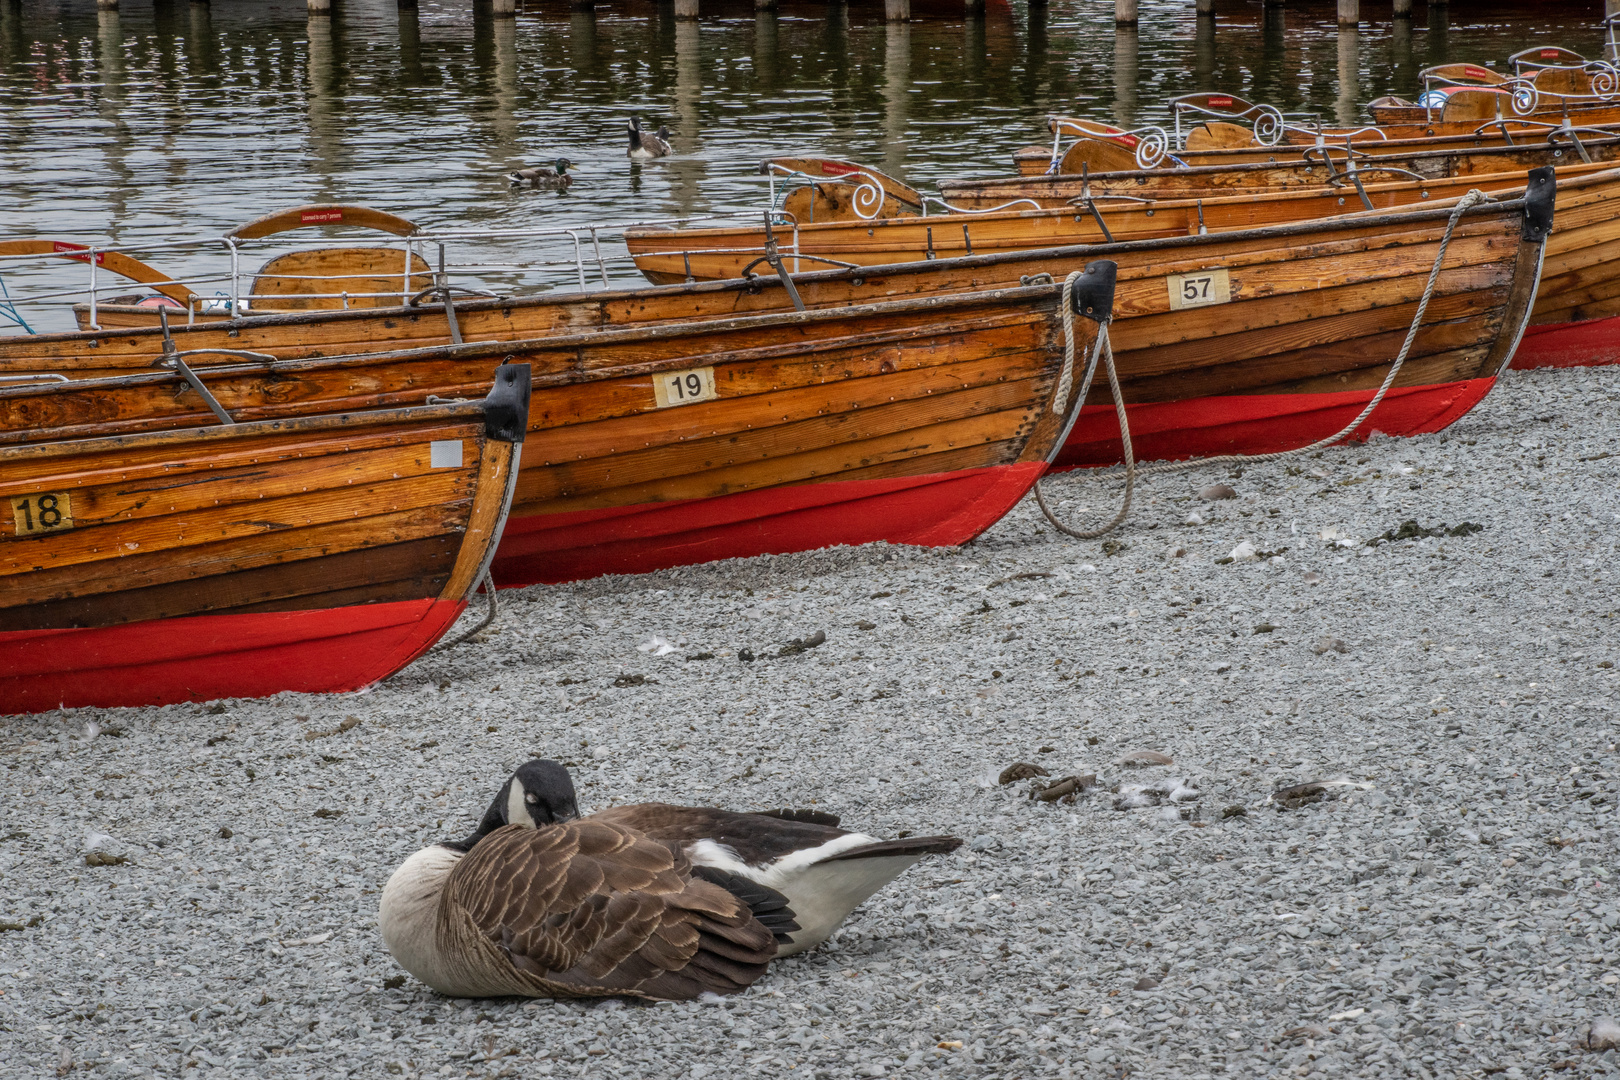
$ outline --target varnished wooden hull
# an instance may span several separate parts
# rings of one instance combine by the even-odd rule
[[[1066,427],[1071,405],[1055,399],[1063,355],[1057,284],[727,319],[722,308],[699,320],[686,318],[493,342],[283,363],[270,375],[256,363],[206,370],[203,377],[225,407],[243,418],[480,391],[503,359],[533,364],[537,388],[514,506],[494,571],[502,586],[649,570],[710,559],[880,541],[956,545],[978,535],[1011,507],[1042,474]],[[0,438],[38,439],[94,427],[103,430],[198,422],[202,402],[170,373],[135,377],[116,398],[97,385],[0,389]],[[711,399],[672,404],[666,379],[696,371]],[[613,306],[660,301],[659,290],[619,295]],[[685,298],[733,302],[751,294],[712,290]],[[1095,323],[1078,318],[1081,356],[1094,339]]]
[[[798,290],[811,310],[1011,285],[1032,274],[1061,276],[1095,258],[1112,258],[1121,268],[1113,336],[1132,405],[1244,396],[1371,392],[1379,385],[1411,319],[1448,214],[1435,210],[1303,224],[1242,233],[1035,251],[799,275]],[[1477,208],[1465,214],[1428,318],[1396,387],[1436,387],[1496,376],[1513,347],[1532,298],[1540,246],[1521,241],[1522,202]],[[600,327],[684,325],[732,315],[783,310],[789,303],[781,282],[772,277],[574,296],[561,295],[507,302],[482,301],[457,307],[459,323],[468,340],[519,339]],[[408,345],[443,341],[449,331],[442,311],[395,312],[242,320],[227,327],[176,330],[179,349],[239,347],[294,357],[358,351],[367,340]],[[152,330],[0,341],[0,371],[54,370],[82,374],[150,368],[161,340]],[[1232,282],[1230,303],[1178,312],[1168,307],[1169,278],[1211,268],[1226,269]],[[63,422],[61,417],[27,415],[30,406],[5,402],[22,391],[0,391],[0,432]],[[1247,418],[1238,418],[1225,445],[1239,452],[1275,442]],[[1206,436],[1159,450],[1167,458],[1195,454]],[[1380,426],[1389,435],[1429,430],[1429,420]],[[1108,391],[1098,384],[1086,405],[1104,405]],[[275,393],[295,401],[304,391],[288,383]],[[1322,418],[1323,410],[1305,406],[1301,414]],[[1337,429],[1312,427],[1318,438]],[[399,392],[382,386],[383,401]]]
[[[0,715],[63,707],[156,705],[213,698],[357,689],[399,670],[433,644],[457,618],[488,566],[512,494],[528,386],[527,373],[515,368],[485,403],[321,416],[78,440],[45,441],[0,449],[0,490],[13,512],[0,526]]]
[[[1620,173],[1609,171],[1620,154],[1620,140],[1605,140],[1588,146],[1594,164],[1571,163],[1574,151],[1509,149],[1470,154],[1446,154],[1405,160],[1402,166],[1449,172],[1424,190],[1437,197],[1476,187],[1489,192],[1522,184],[1522,176],[1472,171],[1500,160],[1556,167],[1559,211],[1549,240],[1530,326],[1511,363],[1514,368],[1605,365],[1620,362],[1620,198]],[[961,185],[987,201],[1018,190],[1028,197],[1057,199],[1079,193],[1080,178],[1057,177]],[[1134,173],[1089,176],[1093,191],[1136,191],[1153,198],[1162,182],[1178,195],[1185,180],[1176,174]],[[1300,177],[1284,166],[1237,166],[1198,170],[1202,175],[1219,177],[1223,184],[1231,178],[1253,178],[1262,182],[1255,194],[1297,187]],[[1411,198],[1415,185],[1372,185],[1366,187],[1373,201]],[[1351,189],[1340,188],[1334,197],[1360,203]],[[1298,174],[1313,174],[1320,166],[1294,166]]]

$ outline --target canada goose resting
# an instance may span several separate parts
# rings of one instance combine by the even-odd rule
[[[695,867],[672,846],[606,820],[581,820],[567,770],[553,761],[534,761],[523,766],[506,782],[471,837],[415,852],[391,877],[380,900],[379,923],[386,946],[403,967],[432,988],[448,996],[631,997],[687,1001],[703,993],[736,994],[761,977],[785,934],[799,929],[781,895],[718,870]]]
[[[670,134],[667,127],[661,126],[655,134],[642,131],[640,117],[633,117],[628,124],[628,134],[629,144],[627,154],[631,159],[650,159],[668,155],[672,151],[668,141]]]
[[[507,178],[513,187],[529,186],[535,188],[565,190],[571,185],[573,177],[567,171],[573,163],[567,159],[559,157],[551,165],[517,170],[507,174]]]
[[[778,958],[820,945],[859,905],[924,856],[954,851],[963,841],[951,836],[915,837],[885,841],[839,829],[839,817],[813,810],[777,810],[754,814],[648,803],[605,809],[581,821],[611,825],[669,845],[695,867],[694,872],[724,886],[754,905],[756,915],[770,924],[770,897],[784,897],[792,927],[771,923],[778,933]],[[557,806],[577,815],[577,801],[567,770],[553,761],[533,761],[521,768],[509,783],[520,785],[528,805]],[[765,892],[762,898],[748,892],[751,883]],[[504,789],[497,803],[517,796]]]

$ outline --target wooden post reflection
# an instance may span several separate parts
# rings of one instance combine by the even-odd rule
[[[911,76],[911,55],[910,26],[904,23],[891,23],[885,29],[884,78],[884,170],[898,176],[903,170],[906,158],[907,127],[909,120]]]
[[[1116,25],[1114,52],[1114,117],[1117,125],[1128,128],[1134,126],[1138,106],[1137,97],[1137,81],[1139,40],[1137,28],[1133,25]]]
[[[1335,104],[1336,121],[1342,125],[1356,124],[1359,95],[1359,32],[1354,26],[1341,26],[1338,33],[1338,93]]]

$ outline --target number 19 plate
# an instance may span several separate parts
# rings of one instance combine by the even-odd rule
[[[703,367],[695,369],[662,372],[654,376],[654,386],[657,408],[664,408],[717,399],[713,367]]]
[[[1228,271],[1224,269],[1213,269],[1184,275],[1172,275],[1167,278],[1170,307],[1173,311],[1231,302],[1231,293]]]

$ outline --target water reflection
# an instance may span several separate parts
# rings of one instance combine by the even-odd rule
[[[701,156],[704,145],[702,134],[703,65],[700,49],[700,23],[692,20],[676,20],[674,27],[675,49],[675,82],[672,97],[674,118],[672,144],[674,153],[672,157],[644,167],[665,169],[669,171],[670,205],[673,216],[690,216],[699,212],[699,188],[707,170]]]
[[[1359,33],[1355,27],[1340,27],[1338,32],[1337,68],[1338,94],[1335,103],[1335,119],[1339,125],[1349,125],[1357,123],[1360,105],[1358,51]]]
[[[0,233],[85,238],[205,238],[286,203],[317,198],[378,205],[427,222],[450,224],[607,221],[752,212],[763,202],[754,164],[763,156],[812,148],[875,164],[924,189],[947,177],[1005,172],[1010,150],[1043,140],[1047,112],[1079,113],[1128,125],[1169,122],[1165,99],[1195,88],[1221,89],[1337,120],[1362,121],[1365,98],[1390,90],[1410,95],[1418,68],[1447,59],[1496,60],[1536,42],[1556,42],[1598,56],[1603,36],[1591,7],[1515,6],[1492,0],[1466,5],[1428,5],[1425,24],[1390,23],[1386,4],[1355,33],[1340,37],[1327,0],[1284,7],[1247,0],[1221,0],[1219,18],[1198,20],[1189,0],[1142,0],[1140,28],[1115,33],[1107,0],[1060,0],[963,19],[922,18],[889,28],[879,6],[785,0],[778,17],[735,0],[679,27],[668,1],[612,0],[594,17],[552,0],[508,21],[464,0],[420,0],[420,12],[393,0],[348,0],[329,17],[309,20],[301,0],[275,4],[157,0],[98,15],[87,0],[64,4],[0,0],[0,167],[8,181]],[[510,162],[543,162],[562,154],[577,162],[579,177],[569,195],[510,191],[499,175]],[[635,114],[674,129],[675,156],[636,167],[626,163],[624,121]]]
[[[1116,27],[1114,38],[1114,60],[1113,67],[1114,103],[1113,114],[1115,123],[1122,127],[1129,128],[1135,125],[1138,112],[1137,89],[1137,63],[1139,47],[1139,35],[1137,27]]]
[[[905,23],[889,23],[884,29],[885,46],[884,50],[883,85],[884,110],[883,119],[883,169],[894,175],[903,176],[907,145],[906,131],[909,117],[911,76],[911,26]]]

